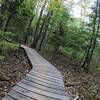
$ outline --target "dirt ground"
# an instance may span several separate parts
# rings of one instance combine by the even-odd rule
[[[16,52],[13,52],[8,56],[7,57],[4,61],[0,61],[0,100],[3,98],[1,97],[4,97],[11,88],[12,87],[16,85],[16,83],[18,83],[26,74],[31,68],[31,66],[27,58],[23,49],[22,48],[19,52],[19,54],[18,56]]]

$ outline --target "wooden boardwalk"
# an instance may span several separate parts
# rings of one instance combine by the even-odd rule
[[[25,78],[14,87],[11,90],[2,100],[70,100],[69,97],[65,96],[64,88],[64,84],[61,73],[51,64],[37,53],[35,50],[25,46],[21,46],[24,48],[27,55],[33,67],[29,73],[27,74]]]

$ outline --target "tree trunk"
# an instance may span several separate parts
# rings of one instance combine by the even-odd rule
[[[5,31],[7,30],[7,27],[12,17],[16,12],[16,10],[24,0],[23,0],[20,2],[18,4],[12,12],[9,12],[9,10],[13,2],[13,0],[11,0],[9,3],[8,8],[5,13],[5,16],[6,18],[4,22],[2,30]],[[9,15],[9,13],[10,13],[10,14]],[[7,18],[7,16],[8,16],[8,17]]]
[[[4,31],[6,31],[8,24],[11,18],[12,14],[7,15],[9,14],[8,13],[12,2],[13,1],[9,2],[8,8],[5,12],[5,19],[2,29]],[[7,16],[8,16],[8,17],[7,18]]]
[[[96,8],[94,21],[93,24],[94,22],[93,28],[93,32],[92,36],[89,47],[88,47],[85,58],[83,62],[82,66],[85,70],[86,72],[90,69],[87,67],[89,67],[93,54],[96,44],[97,36],[98,36],[98,32],[100,24],[100,15],[99,18],[97,29],[97,32],[96,29],[96,21],[98,17],[99,14],[97,13],[100,13],[100,5],[98,0],[97,1]],[[98,8],[99,6],[99,10],[98,12]]]
[[[13,15],[9,15],[5,20],[5,22],[4,22],[2,30],[5,31],[7,30],[7,27],[9,23],[12,16]]]
[[[43,13],[45,6],[47,2],[46,0],[45,1],[41,9],[39,17],[36,25],[35,32],[34,31],[35,35],[34,33],[34,38],[33,42],[32,47],[36,48],[36,43],[38,35],[38,30],[39,26]]]
[[[25,43],[26,45],[28,37],[28,33],[30,29],[32,22],[34,17],[32,16],[29,21],[29,23],[26,29],[25,36],[24,44]]]
[[[42,48],[46,48],[46,46],[48,42],[50,34],[48,34],[52,32],[52,30],[53,26],[51,24],[51,27],[49,31],[49,33],[47,33],[46,37],[42,46]]]
[[[39,33],[37,44],[36,48],[39,52],[40,51],[44,40],[48,29],[51,18],[52,14],[52,12],[48,12],[48,13],[45,20],[44,21],[41,27],[41,29]]]
[[[57,44],[54,48],[52,58],[52,60],[55,60],[57,55],[59,51],[59,44]]]

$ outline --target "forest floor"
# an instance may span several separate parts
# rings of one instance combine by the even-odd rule
[[[18,83],[26,74],[31,68],[31,66],[27,58],[23,49],[22,48],[19,52],[18,56],[16,53],[16,52],[11,53],[9,56],[8,55],[4,61],[0,61],[0,100],[6,95],[11,88],[12,87],[16,85],[16,83]]]
[[[64,79],[65,87],[66,94],[70,94],[69,95],[71,99],[72,100],[100,100],[100,70],[95,69],[87,74],[82,70],[78,70],[77,72],[76,68],[78,69],[74,62],[71,60],[69,56],[66,56],[59,53],[59,55],[57,55],[55,59],[52,60],[52,53],[45,51],[43,52],[41,52],[39,53],[54,65],[60,70],[62,74]],[[21,49],[18,56],[15,52],[13,54],[13,52],[8,56],[7,57],[4,61],[0,61],[0,99],[6,95],[11,88],[11,87],[15,86],[17,82],[19,82],[24,76],[25,78],[26,73],[28,73],[30,71],[31,67],[30,63],[27,58],[23,49]]]
[[[82,70],[76,70],[76,68],[78,69],[70,58],[70,57],[60,54],[56,56],[56,58],[52,60],[52,54],[50,52],[44,51],[45,52],[41,52],[39,53],[45,57],[43,58],[45,58],[58,68],[58,70],[60,70],[63,76],[65,85],[65,90],[68,95],[69,93],[69,95],[71,99],[72,100],[100,100],[100,69],[96,70],[98,69],[93,69],[93,71],[92,71],[87,74]]]

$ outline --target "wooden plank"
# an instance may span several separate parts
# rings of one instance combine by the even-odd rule
[[[62,76],[58,74],[54,73],[55,74],[51,73],[48,72],[44,71],[43,71],[39,69],[38,71],[38,69],[36,70],[33,69],[32,72],[34,70],[36,72],[41,73],[47,75],[51,77],[56,77],[54,78],[62,79],[63,80]]]
[[[13,97],[17,100],[36,100],[33,98],[31,98],[27,96],[15,91],[16,90],[11,90],[8,95]]]
[[[22,80],[21,82],[28,85],[32,87],[38,88],[38,89],[42,90],[53,93],[61,95],[64,95],[65,92],[61,90],[57,90],[53,88],[47,87],[40,84],[35,83],[27,80]]]
[[[53,71],[58,71],[55,67],[51,67],[47,65],[43,65],[39,64],[37,65],[32,62],[32,66],[33,64],[34,68],[38,68],[45,69]]]
[[[41,72],[41,73],[31,70],[33,71],[30,71],[30,73],[34,73],[38,75],[42,76],[55,80],[63,82],[63,79],[55,78],[56,77],[49,76],[45,74],[43,73],[45,72]]]
[[[51,98],[64,99],[65,97],[64,93],[63,95],[56,94],[42,90],[28,85],[20,82],[21,83],[16,84],[19,86],[32,92],[38,93],[38,94],[46,96]]]
[[[55,83],[56,82],[58,84],[60,84],[64,85],[63,81],[58,81],[58,80],[47,77],[40,74],[34,73],[32,72],[28,73],[34,76],[38,77],[42,79],[50,81]]]
[[[51,74],[56,75],[61,77],[63,76],[59,73],[57,72],[59,71],[54,71],[50,69],[46,68],[40,68],[42,67],[38,68],[40,67],[35,67],[31,70],[33,71],[37,71],[44,72],[47,74]]]
[[[53,98],[46,96],[40,94],[35,92],[32,92],[28,90],[18,86],[16,86],[12,89],[24,95],[26,95],[26,96],[34,99],[35,98],[37,100],[66,100],[62,98],[60,99]]]
[[[27,74],[27,76],[31,76],[31,77],[39,80],[45,82],[49,84],[60,86],[64,88],[64,84],[57,84],[59,83],[49,81],[39,77],[31,75],[32,74]]]
[[[42,65],[42,62],[41,65],[36,64],[38,65],[34,64],[34,67],[38,67],[38,66],[43,68],[47,67],[48,68],[53,68],[55,70],[53,71],[58,71],[58,69],[52,65]]]
[[[55,73],[57,73],[62,76],[60,72],[57,70],[56,71],[54,70],[45,69],[44,67],[44,69],[41,67],[36,66],[36,68],[35,66],[32,70],[36,71],[34,70],[38,71],[37,70],[46,72],[51,73],[57,74]]]
[[[47,73],[59,74],[57,75],[62,76],[61,73],[57,70],[52,69],[47,67],[48,66],[44,67],[38,66],[34,66],[32,70],[43,70],[49,72]]]
[[[12,97],[8,95],[7,95],[1,100],[17,100]]]
[[[60,90],[64,91],[64,88],[60,86],[49,84],[38,79],[33,78],[30,76],[26,76],[26,78],[25,79],[29,81],[34,82],[34,83],[42,85],[53,89]]]
[[[40,70],[34,70],[35,72],[44,74],[45,75],[59,79],[63,80],[62,76],[57,74],[52,74],[43,70],[44,71]],[[32,70],[31,70],[32,72],[34,71]]]

